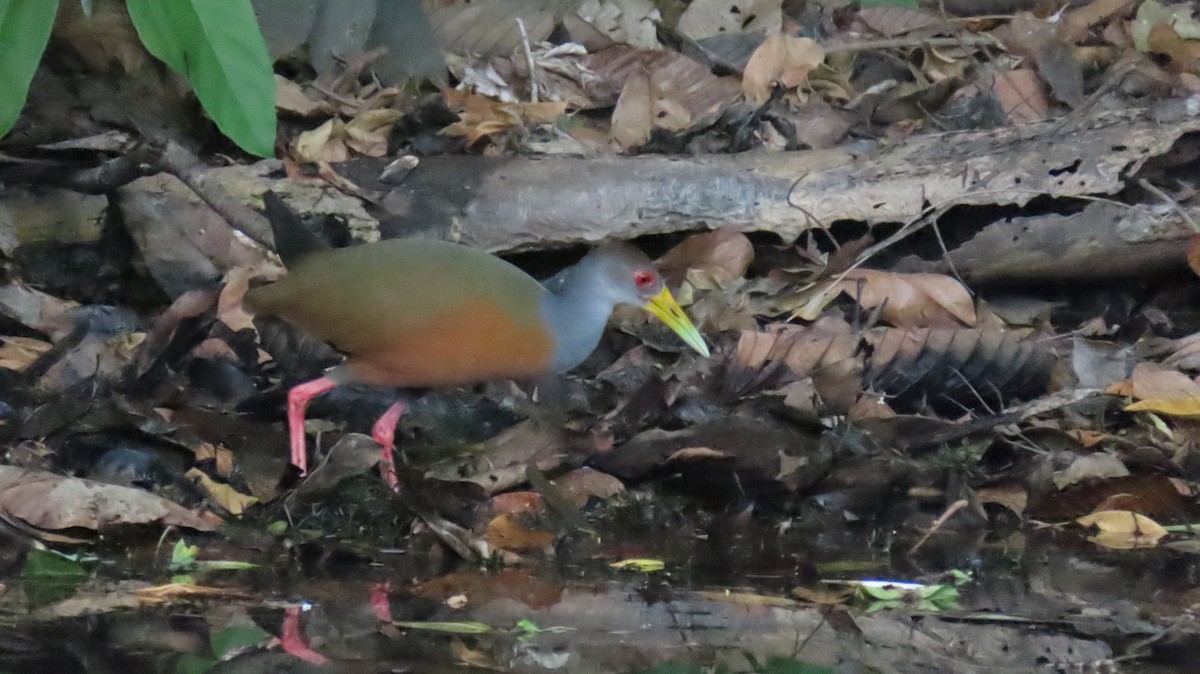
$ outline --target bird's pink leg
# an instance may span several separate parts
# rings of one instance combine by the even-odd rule
[[[372,438],[381,445],[380,470],[382,478],[387,485],[395,491],[399,488],[395,467],[393,454],[394,446],[394,435],[396,424],[408,407],[404,402],[394,402],[376,422],[372,430]]]
[[[291,463],[298,467],[302,476],[307,473],[307,459],[304,423],[305,419],[305,411],[311,399],[336,387],[336,383],[328,377],[322,377],[293,387],[288,394],[288,409],[287,414],[290,438],[291,456]]]
[[[317,665],[328,664],[329,659],[312,649],[304,639],[300,625],[300,607],[288,607],[285,611],[285,617],[280,641],[284,651],[307,662]]]

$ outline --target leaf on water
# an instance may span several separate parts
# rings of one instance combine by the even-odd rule
[[[221,520],[211,513],[193,511],[153,494],[134,488],[60,476],[51,473],[0,465],[0,516],[42,529],[55,530],[77,528],[108,531],[122,525],[153,523],[186,527],[210,532],[219,526]]]
[[[1023,515],[1027,507],[1029,496],[1028,491],[1023,487],[1016,485],[998,485],[991,487],[987,487],[977,490],[976,496],[981,504],[991,503],[999,505],[1008,509],[1019,516]]]
[[[614,569],[635,571],[641,573],[647,573],[660,571],[665,568],[665,564],[662,560],[646,559],[627,559],[612,563],[609,566]]]
[[[1130,549],[1138,547],[1153,547],[1168,533],[1166,529],[1150,518],[1135,512],[1119,510],[1108,510],[1095,512],[1077,519],[1078,524],[1085,527],[1094,527],[1099,530],[1099,534],[1088,539],[1105,547],[1116,549]]]
[[[1102,452],[1081,456],[1075,459],[1067,469],[1056,473],[1053,477],[1053,481],[1056,486],[1060,490],[1083,481],[1122,477],[1130,475],[1129,471],[1120,459],[1111,454]]]
[[[392,625],[401,628],[440,632],[454,634],[488,634],[495,631],[491,626],[484,623],[476,622],[432,622],[410,621],[393,621]]]
[[[555,532],[525,528],[515,517],[508,515],[499,515],[488,522],[486,537],[489,544],[505,550],[518,551],[541,550],[551,545],[555,538]]]
[[[743,73],[743,90],[748,99],[761,104],[770,98],[772,90],[777,87],[787,90],[793,89],[806,81],[810,72],[824,62],[825,50],[813,39],[793,37],[777,33],[770,36],[752,53]]]

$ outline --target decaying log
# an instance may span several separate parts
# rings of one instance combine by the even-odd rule
[[[191,182],[229,195],[229,201],[256,207],[260,193],[273,188],[300,212],[338,215],[358,240],[417,235],[454,240],[492,251],[512,251],[726,226],[746,231],[769,231],[788,241],[810,228],[845,220],[869,223],[908,222],[945,205],[1023,205],[1037,197],[1091,197],[1119,192],[1150,161],[1172,156],[1182,137],[1200,131],[1200,117],[1178,104],[1170,116],[1157,109],[1103,113],[1065,127],[1059,122],[980,131],[917,136],[893,145],[800,152],[680,157],[491,157],[459,156],[426,158],[396,186],[379,181],[385,160],[359,160],[334,167],[372,198],[370,203],[340,193],[325,181],[281,181],[278,161],[265,161],[254,165],[188,169]],[[1068,278],[1095,275],[1097,259],[1105,261],[1104,273],[1111,274],[1116,259],[1127,274],[1181,265],[1184,237],[1176,212],[1156,201],[1152,206],[1093,206],[1074,216],[1040,216],[995,223],[950,257],[957,270],[978,281],[1017,276]],[[174,294],[258,257],[251,239],[237,232],[196,194],[174,178],[164,175],[134,181],[118,190],[121,213],[151,266]],[[946,263],[909,260],[911,269],[945,271]],[[190,247],[212,264],[178,264]]]
[[[973,284],[1009,281],[1097,280],[1158,274],[1186,270],[1188,242],[1194,234],[1177,209],[1169,205],[1128,205],[1106,202],[1094,202],[1078,213],[1068,215],[1050,214],[999,220],[988,225],[974,237],[950,251],[941,259],[928,261],[912,256],[901,259],[893,268],[897,271],[947,273],[955,271],[966,281]],[[1188,209],[1193,221],[1200,220],[1200,209]]]
[[[810,228],[844,220],[874,223],[911,221],[927,208],[949,205],[1022,205],[1039,196],[1068,197],[1111,194],[1121,191],[1147,160],[1165,154],[1182,135],[1200,131],[1200,116],[1178,113],[1168,119],[1152,110],[1101,113],[1066,128],[1058,121],[981,131],[921,135],[893,145],[864,148],[854,145],[829,150],[688,157],[439,157],[426,159],[396,187],[378,182],[383,160],[359,160],[338,168],[358,185],[382,195],[381,234],[385,238],[417,233],[459,241],[492,251],[524,249],[724,226],[750,231],[770,231],[789,241]]]

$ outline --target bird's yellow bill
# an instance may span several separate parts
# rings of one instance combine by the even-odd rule
[[[708,357],[710,352],[703,338],[697,329],[680,307],[668,289],[664,287],[662,291],[648,302],[643,308],[658,318],[676,333],[690,346],[703,356]]]

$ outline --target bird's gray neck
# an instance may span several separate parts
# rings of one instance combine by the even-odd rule
[[[542,313],[556,339],[552,371],[559,372],[569,370],[584,361],[598,345],[615,304],[607,291],[605,284],[594,278],[595,272],[586,258],[582,263],[547,281],[546,285],[550,292],[545,295],[542,302]]]

